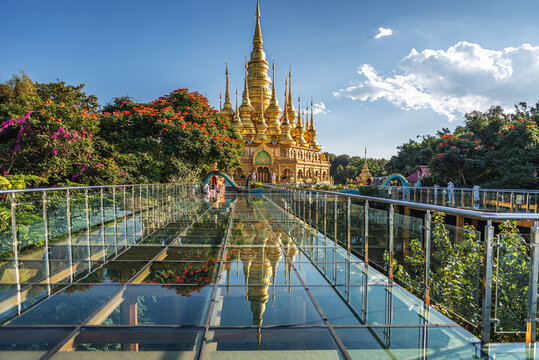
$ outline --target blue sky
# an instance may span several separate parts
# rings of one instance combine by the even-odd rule
[[[360,155],[368,145],[369,156],[389,158],[400,144],[420,134],[433,133],[442,127],[453,128],[463,122],[463,113],[474,109],[485,110],[491,105],[510,106],[522,100],[534,105],[539,99],[539,42],[538,1],[390,1],[342,0],[334,1],[298,0],[261,0],[262,24],[265,51],[269,59],[275,56],[278,99],[282,104],[285,73],[291,64],[293,72],[293,93],[325,105],[326,113],[317,114],[315,121],[323,151]],[[228,62],[232,87],[242,85],[244,57],[250,54],[254,24],[255,0],[209,1],[19,1],[3,0],[0,9],[4,15],[0,25],[0,81],[8,80],[16,71],[23,70],[33,79],[42,82],[54,81],[58,78],[72,84],[85,83],[87,92],[97,95],[102,104],[126,94],[141,102],[150,101],[177,88],[190,88],[206,95],[216,108],[219,103],[219,91],[224,89],[224,63]],[[375,38],[380,28],[391,29],[391,35]]]

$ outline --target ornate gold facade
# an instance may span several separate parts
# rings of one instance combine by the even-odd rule
[[[275,65],[272,65],[272,80],[269,75],[269,67],[264,50],[260,22],[260,8],[257,0],[255,32],[250,60],[246,65],[242,103],[238,109],[237,92],[235,112],[230,101],[228,68],[226,72],[226,84],[225,101],[220,113],[230,121],[244,142],[244,154],[241,158],[242,165],[231,172],[234,180],[240,187],[246,184],[247,178],[250,174],[253,180],[269,183],[314,184],[332,182],[329,173],[330,163],[320,151],[321,147],[316,141],[317,133],[314,125],[313,104],[311,99],[310,122],[308,107],[303,112],[298,97],[298,111],[294,108],[292,94],[292,78],[290,70],[285,88],[283,108],[279,107],[275,86]]]

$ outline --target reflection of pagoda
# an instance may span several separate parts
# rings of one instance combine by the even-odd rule
[[[258,223],[244,223],[242,227],[243,245],[238,258],[242,260],[246,290],[246,298],[250,303],[251,310],[253,315],[253,326],[258,327],[257,333],[259,343],[261,339],[261,333],[260,328],[263,323],[263,317],[269,297],[269,288],[271,284],[275,284],[278,264],[282,258],[282,252],[280,243],[267,228],[265,222]]]

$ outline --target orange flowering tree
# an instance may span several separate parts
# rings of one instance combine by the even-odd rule
[[[423,136],[422,142],[411,141],[399,147],[399,153],[390,160],[388,166],[390,170],[408,175],[416,169],[418,165],[428,165],[434,175],[423,179],[423,185],[445,185],[450,179],[458,186],[468,187],[474,185],[485,187],[508,188],[539,188],[539,116],[539,103],[531,107],[521,102],[512,112],[506,112],[498,105],[485,112],[474,111],[466,115],[464,124],[451,131],[445,128],[438,132],[436,136]]]
[[[467,182],[471,179],[476,179],[481,175],[485,168],[485,150],[480,138],[472,132],[468,132],[460,135],[446,134],[441,136],[431,143],[431,149],[433,154],[429,166],[432,171],[441,174],[448,180],[457,181],[465,186],[475,185]]]
[[[115,158],[128,175],[129,181],[138,182],[165,182],[183,180],[195,180],[197,176],[206,172],[211,164],[217,163],[221,170],[226,170],[238,164],[242,146],[232,126],[216,110],[209,106],[207,99],[196,92],[190,92],[186,89],[178,89],[147,104],[135,104],[127,98],[117,99],[111,104],[105,107],[101,117],[101,137],[106,140],[108,152]]]

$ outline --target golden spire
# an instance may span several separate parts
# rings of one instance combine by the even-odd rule
[[[253,39],[253,49],[258,49],[262,50],[263,48],[262,31],[261,33],[260,18],[261,18],[260,13],[259,0],[257,0],[257,4],[255,16],[256,18],[255,31]]]
[[[247,142],[252,142],[256,134],[256,130],[251,119],[252,113],[254,109],[250,102],[249,95],[248,83],[247,78],[247,64],[245,64],[244,87],[243,95],[242,100],[242,104],[239,109],[240,111],[240,115],[243,125],[243,136]]]
[[[281,119],[281,136],[279,140],[279,143],[286,145],[292,145],[296,144],[294,139],[291,135],[291,128],[290,123],[288,117],[286,102],[287,98],[287,78],[285,81],[285,90],[284,92],[285,96],[285,100],[283,110],[283,115]]]
[[[288,97],[286,105],[287,106],[287,110],[292,127],[293,131],[294,129],[294,121],[296,120],[297,116],[295,109],[294,109],[291,90],[292,85],[291,80],[291,66],[289,69],[289,79],[288,86],[289,84],[288,93]]]
[[[255,15],[256,19],[255,30],[253,38],[253,49],[251,53],[251,58],[248,65],[248,79],[250,90],[251,88],[250,99],[252,104],[257,110],[260,106],[259,101],[263,104],[265,110],[270,103],[271,95],[271,91],[270,87],[271,81],[268,75],[269,69],[268,63],[266,60],[266,56],[263,50],[263,45],[261,28],[260,23],[260,9],[258,0],[257,1],[256,13]]]
[[[298,110],[299,108],[297,123],[295,129],[295,139],[298,146],[307,146],[308,144],[305,139],[304,136],[304,131],[301,116],[301,111],[300,98],[298,95]]]
[[[232,121],[232,125],[236,131],[237,134],[240,139],[243,139],[242,133],[243,127],[242,123],[239,116],[238,103],[238,90],[236,86],[236,103],[235,114]]]
[[[268,127],[265,121],[264,116],[264,107],[262,99],[262,95],[261,93],[260,106],[260,111],[257,123],[256,122],[257,135],[254,142],[257,143],[263,143],[269,140],[266,134],[266,131]]]
[[[309,123],[308,119],[309,111],[308,105],[307,104],[304,115],[304,137],[308,145],[306,146],[309,146],[311,138],[310,140],[310,137],[311,135],[309,129]]]
[[[311,99],[311,124],[309,129],[311,134],[310,137],[311,137],[310,142],[311,147],[317,150],[321,150],[321,147],[317,142],[316,138],[317,134],[317,132],[314,125],[314,119],[313,112],[314,107],[312,97]]]
[[[226,83],[225,100],[221,113],[228,121],[232,121],[234,116],[234,112],[230,101],[229,86],[229,78],[228,67],[226,64]]]
[[[272,141],[278,141],[281,133],[279,119],[280,114],[281,116],[281,109],[278,104],[276,97],[275,82],[275,65],[273,61],[272,68],[272,95],[271,99],[270,104],[267,109],[268,119],[268,125],[267,134]]]

